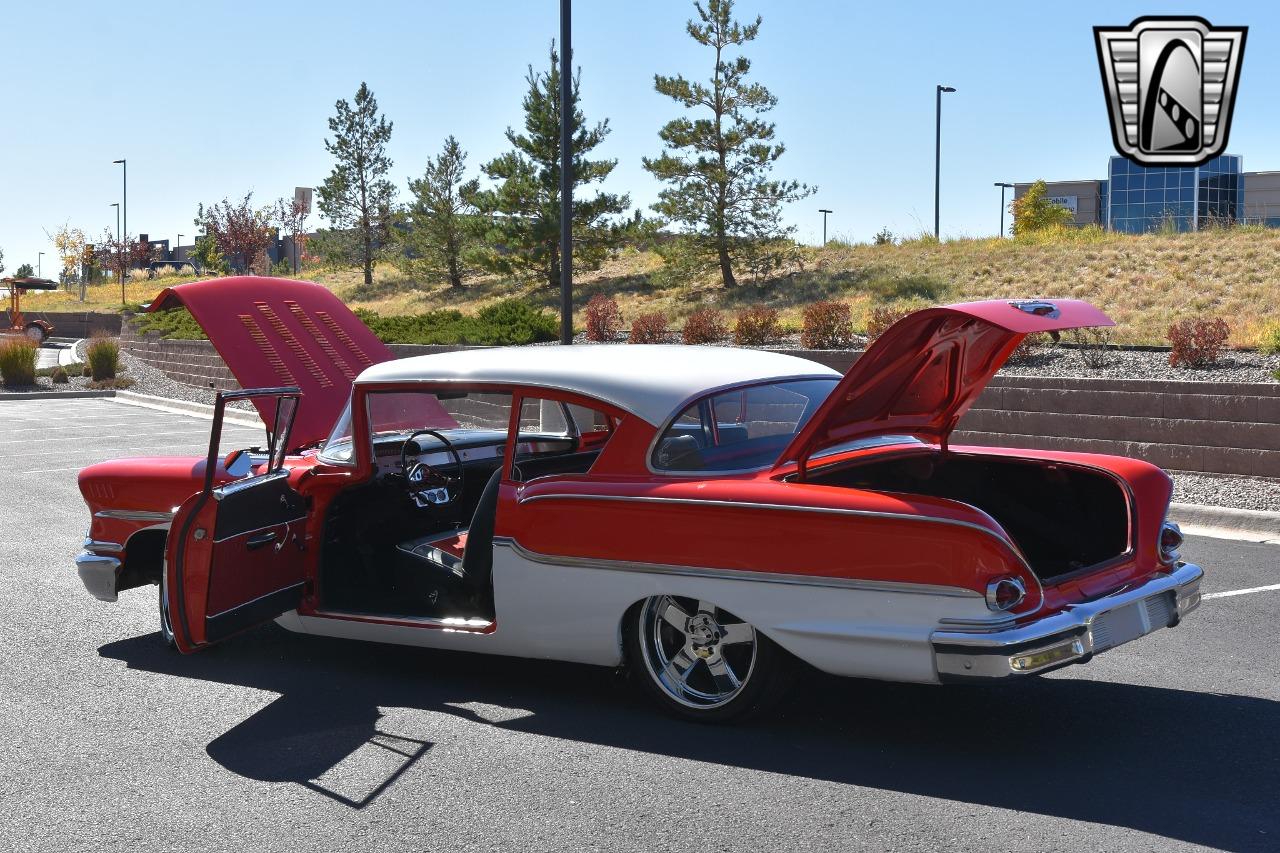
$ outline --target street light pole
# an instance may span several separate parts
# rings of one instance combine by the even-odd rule
[[[42,257],[45,252],[38,252],[37,274],[37,278],[42,278]]]
[[[1001,201],[1000,205],[1001,209],[1000,218],[1000,237],[1004,236],[1005,193],[1005,190],[1014,187],[1012,183],[996,182],[993,185],[1001,188]]]
[[[122,307],[125,303],[125,290],[122,259],[121,252],[122,248],[121,235],[121,218],[120,203],[112,203],[111,205],[116,209],[117,225],[116,245],[115,246],[117,262],[116,267],[116,272],[120,280],[121,296]]]
[[[573,177],[572,172],[572,134],[573,114],[572,91],[571,0],[561,0],[560,5],[560,160],[561,229],[560,242],[561,279],[561,345],[573,344],[572,309],[572,200]]]
[[[127,230],[127,163],[126,159],[113,160],[113,164],[121,164],[123,169],[122,178],[122,198],[124,233],[128,233]]]
[[[178,252],[181,242],[182,235],[178,232],[174,247],[172,260],[175,262],[179,261]]]
[[[935,239],[940,239],[940,216],[939,212],[940,202],[940,164],[941,112],[941,94],[946,93],[954,93],[957,89],[938,84],[936,88],[936,129],[935,152]]]
[[[823,215],[823,239],[822,244],[824,248],[827,243],[827,215],[833,213],[833,211],[829,209],[818,209]]]

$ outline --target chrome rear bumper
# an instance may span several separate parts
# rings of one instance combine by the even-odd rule
[[[941,681],[990,680],[1026,675],[1089,660],[1092,656],[1165,627],[1172,627],[1201,603],[1200,584],[1204,571],[1194,564],[1180,563],[1170,572],[1153,578],[1142,584],[1093,601],[1071,606],[1061,612],[1029,624],[986,633],[938,630],[931,635],[936,670]]]
[[[118,558],[83,550],[75,559],[77,571],[87,591],[100,601],[117,602],[117,584],[121,562]]]

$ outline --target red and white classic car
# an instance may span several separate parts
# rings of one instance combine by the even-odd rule
[[[188,653],[273,619],[290,630],[338,637],[630,668],[652,696],[676,714],[715,721],[758,707],[782,691],[797,658],[831,674],[924,683],[1018,677],[1075,663],[1178,621],[1199,604],[1202,569],[1179,560],[1180,532],[1166,518],[1172,482],[1159,468],[1132,459],[1091,454],[951,446],[948,439],[958,420],[1025,334],[1111,323],[1100,311],[1080,301],[991,301],[927,309],[906,317],[877,340],[844,376],[808,360],[761,351],[703,347],[621,346],[476,349],[397,360],[333,295],[317,285],[258,277],[185,284],[161,293],[154,307],[188,306],[247,391],[220,396],[207,458],[126,459],[90,466],[78,478],[94,520],[78,569],[91,594],[112,602],[120,590],[158,583],[162,636]],[[251,400],[269,428],[265,448],[219,452],[223,408],[235,399]]]

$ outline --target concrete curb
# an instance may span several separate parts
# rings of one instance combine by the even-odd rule
[[[19,401],[100,398],[106,398],[115,397],[119,392],[109,389],[102,390],[60,391],[8,393],[0,393],[0,402]]]
[[[1188,504],[1175,502],[1170,504],[1169,514],[1171,519],[1179,524],[1185,533],[1263,543],[1280,543],[1280,512],[1260,511]]]
[[[184,414],[212,420],[215,406],[122,390],[114,392],[116,401],[125,404],[158,410],[176,414]],[[260,429],[263,425],[260,419],[245,412],[233,412],[228,410],[224,412],[224,423]]]
[[[67,347],[59,351],[59,365],[64,366],[77,363],[77,353],[79,346],[83,339],[75,339]]]

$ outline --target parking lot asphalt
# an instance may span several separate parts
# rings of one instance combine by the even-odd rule
[[[85,593],[71,564],[89,520],[74,483],[78,468],[101,459],[144,454],[201,454],[207,443],[208,421],[97,399],[0,403],[0,849],[19,851],[140,850],[278,851],[387,850],[1061,850],[1280,849],[1280,589],[1211,598],[1187,622],[1101,656],[1088,665],[1000,688],[919,687],[806,676],[777,714],[739,727],[705,727],[674,721],[652,710],[623,678],[596,668],[389,647],[300,636],[269,626],[192,657],[164,650],[157,636],[154,587],[127,592],[113,605]],[[1207,568],[1206,592],[1220,593],[1280,585],[1280,547],[1193,537],[1183,552]],[[260,442],[260,432],[232,426],[226,447]]]

